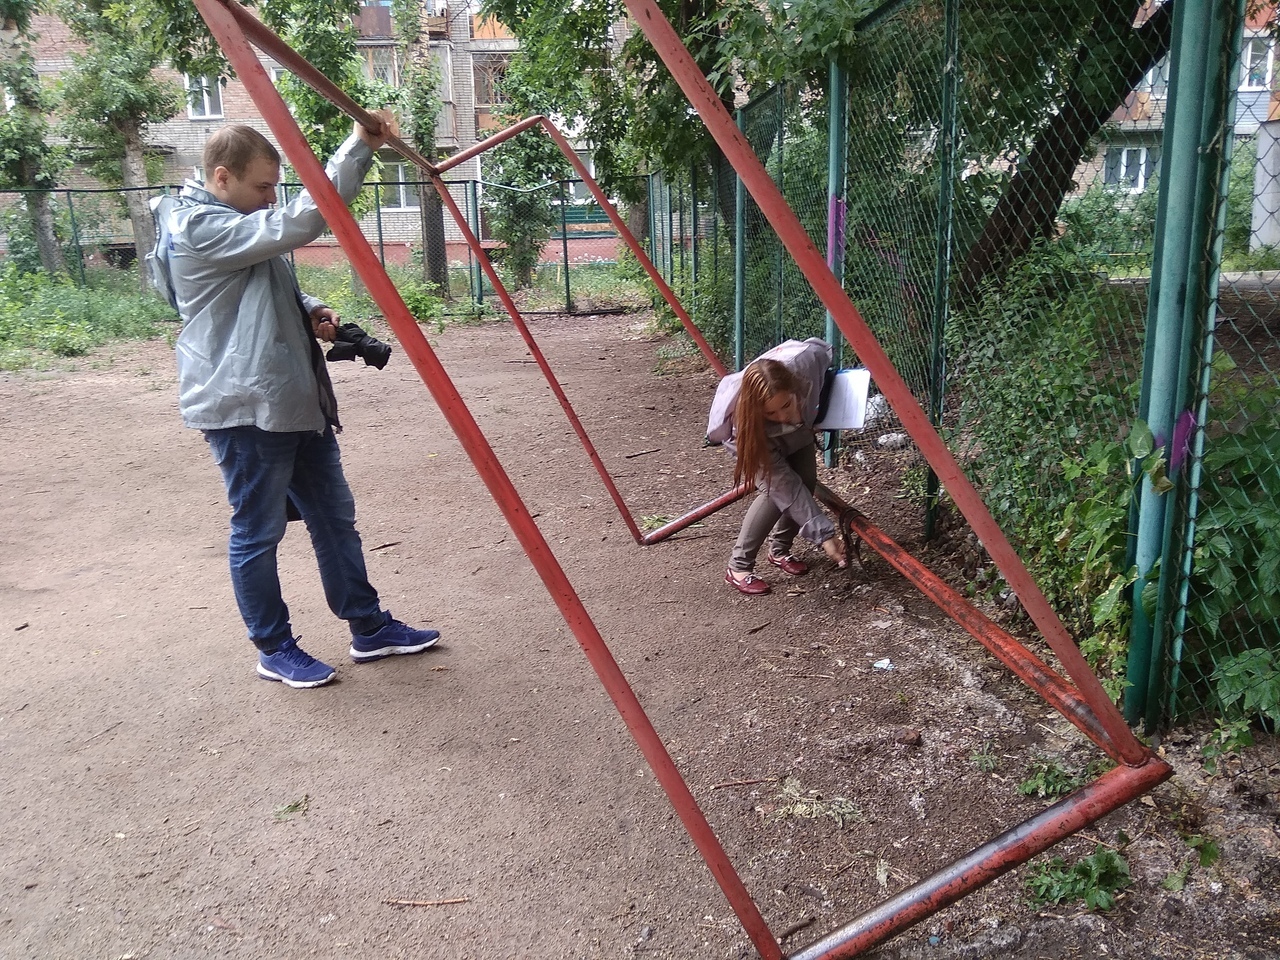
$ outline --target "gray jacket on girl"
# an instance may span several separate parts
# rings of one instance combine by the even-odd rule
[[[761,475],[755,478],[756,486],[770,498],[780,511],[789,515],[799,526],[799,535],[819,545],[837,535],[835,526],[799,476],[787,463],[787,458],[814,443],[814,429],[824,377],[832,362],[832,346],[818,338],[811,338],[804,341],[788,340],[761,355],[760,359],[778,360],[789,368],[802,386],[802,395],[797,399],[803,418],[802,425],[768,423],[765,430],[771,456],[771,473],[768,481]],[[722,378],[714,397],[708,421],[707,438],[712,443],[720,443],[736,455],[734,413],[741,384],[742,371]]]

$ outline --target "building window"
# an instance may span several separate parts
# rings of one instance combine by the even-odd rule
[[[1148,93],[1152,98],[1164,98],[1168,96],[1169,76],[1169,58],[1166,56],[1147,72],[1139,83],[1136,89],[1140,92]]]
[[[418,210],[420,205],[417,183],[416,166],[397,160],[383,162],[379,198],[382,211],[407,210]]]
[[[1107,149],[1104,159],[1104,184],[1136,193],[1144,191],[1155,175],[1158,169],[1160,151],[1158,147],[1122,147],[1116,146]]]
[[[473,54],[473,65],[475,100],[477,107],[489,107],[507,102],[507,98],[503,93],[501,88],[509,60],[509,56],[505,54]]]
[[[400,86],[400,66],[397,48],[388,44],[360,47],[364,73],[367,79],[393,86]]]
[[[194,77],[186,75],[184,79],[188,100],[188,116],[193,119],[221,118],[223,116],[220,85],[217,77]]]
[[[443,102],[448,103],[454,102],[454,88],[451,47],[443,45],[431,47],[431,56],[438,76],[439,86],[438,94]]]
[[[1273,58],[1273,51],[1268,37],[1253,37],[1244,39],[1241,52],[1241,69],[1240,90],[1270,90],[1272,82]]]
[[[575,179],[572,189],[572,200],[580,202],[594,202],[594,197],[586,183],[577,179],[576,170],[572,175]],[[576,150],[577,157],[584,165],[594,180],[595,174],[594,160],[590,150]]]

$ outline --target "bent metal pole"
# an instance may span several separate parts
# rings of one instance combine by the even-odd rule
[[[365,284],[504,515],[614,703],[618,711],[763,960],[781,960],[781,950],[630,687],[599,632],[472,415],[309,146],[229,9],[235,0],[193,0],[198,9]]]
[[[673,76],[789,253],[864,364],[904,426],[990,554],[994,562],[1086,701],[1090,704],[1125,763],[1136,765],[1146,762],[1147,752],[1128,726],[990,512],[833,273],[805,229],[723,105],[721,101],[654,0],[624,0],[628,10]]]

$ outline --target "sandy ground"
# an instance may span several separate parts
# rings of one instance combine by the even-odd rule
[[[309,692],[260,681],[228,587],[224,491],[200,435],[179,424],[170,348],[162,341],[116,347],[60,369],[0,376],[0,623],[9,645],[1,687],[0,957],[44,958],[747,958],[755,953],[520,546],[403,354],[384,371],[340,364],[344,462],[356,496],[372,580],[396,616],[442,629],[442,647],[422,656],[357,666],[345,659],[346,631],[326,610],[304,531],[290,528],[280,559],[295,628],[309,652],[340,665],[338,683]],[[1082,766],[1097,755],[881,562],[846,574],[807,549],[815,570],[761,598],[742,598],[720,582],[742,503],[657,547],[637,548],[519,338],[507,324],[450,328],[432,341],[665,742],[771,928],[791,952],[1046,805],[1015,790],[1028,761],[1048,754]],[[1266,745],[1238,778],[1203,779],[1186,736],[1165,746],[1181,777],[1053,852],[1077,858],[1100,842],[1125,846],[1136,881],[1111,914],[1027,906],[1023,868],[893,940],[878,957],[1280,957],[1275,747]],[[727,489],[731,471],[724,453],[700,447],[714,379],[627,318],[540,318],[533,328],[637,518],[675,517]],[[888,482],[901,463],[871,454],[828,477],[896,538],[918,548],[919,515]],[[1190,857],[1186,833],[1216,835],[1224,856],[1173,892],[1161,884]],[[974,753],[993,756],[996,770],[980,770]]]

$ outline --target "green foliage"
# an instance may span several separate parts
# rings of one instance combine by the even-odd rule
[[[1035,904],[1058,904],[1082,900],[1090,911],[1107,911],[1114,905],[1117,893],[1132,883],[1127,862],[1119,852],[1098,844],[1093,855],[1083,858],[1069,866],[1063,858],[1057,857],[1034,868],[1027,880],[1027,886]]]
[[[1064,795],[1078,788],[1084,783],[1084,779],[1080,774],[1069,771],[1059,761],[1052,759],[1037,759],[1028,764],[1023,781],[1018,786],[1018,792],[1024,795],[1032,795],[1052,798]]]
[[[1280,386],[1271,376],[1251,374],[1238,368],[1227,349],[1220,349],[1213,360],[1214,389],[1202,465],[1199,513],[1187,595],[1184,667],[1193,682],[1205,680],[1185,694],[1205,700],[1212,696],[1228,721],[1259,719],[1270,724],[1280,723]]]
[[[98,0],[57,0],[54,10],[88,49],[71,53],[72,69],[62,76],[62,98],[65,110],[64,133],[81,148],[88,148],[93,175],[111,185],[122,184],[120,162],[129,147],[141,148],[143,133],[148,125],[163,122],[176,115],[182,104],[182,91],[176,83],[156,77],[155,69],[167,63],[166,52],[154,43],[154,32],[141,33],[131,30],[132,21],[106,15],[112,5]]]
[[[357,31],[354,18],[358,12],[358,0],[262,0],[260,7],[262,19],[294,49],[359,104],[369,109],[376,109],[394,101],[395,93],[388,85],[366,79],[357,49]],[[291,74],[286,74],[279,83],[282,95],[288,103],[296,121],[318,157],[325,159],[332,155],[351,133],[352,125],[339,108]]]
[[[1059,246],[1077,257],[1083,267],[1096,269],[1110,276],[1149,273],[1153,253],[1158,185],[1153,178],[1143,192],[1133,195],[1095,181],[1082,195],[1065,200],[1059,215],[1064,231]]]
[[[1081,258],[1064,249],[1041,246],[1010,272],[1002,286],[991,285],[973,307],[957,313],[946,334],[953,367],[948,382],[961,398],[959,433],[970,450],[970,471],[1000,524],[1016,543],[1038,583],[1082,642],[1082,651],[1103,674],[1112,695],[1120,693],[1119,665],[1126,649],[1130,614],[1126,589],[1138,575],[1127,563],[1129,509],[1140,475],[1128,469],[1135,458],[1153,482],[1164,483],[1164,452],[1153,449],[1145,426],[1135,425],[1126,439],[1123,425],[1133,422],[1140,384],[1142,309],[1131,290],[1099,278]]]
[[[1215,729],[1207,738],[1201,748],[1202,764],[1205,771],[1211,775],[1215,774],[1219,771],[1221,762],[1227,756],[1239,753],[1255,744],[1248,720],[1237,717],[1230,719],[1220,717],[1215,720]]]
[[[999,757],[993,749],[992,745],[989,741],[983,743],[981,748],[972,752],[970,756],[970,761],[980,771],[984,773],[991,773],[999,767]]]
[[[1250,269],[1252,224],[1255,168],[1257,159],[1257,137],[1255,135],[1237,141],[1233,148],[1226,201],[1227,209],[1222,253],[1224,269]],[[1275,269],[1259,266],[1252,269]]]
[[[1262,647],[1256,647],[1217,661],[1212,676],[1218,701],[1225,715],[1229,716],[1242,714],[1246,717],[1261,717],[1280,727],[1280,652]]]
[[[344,268],[297,264],[295,269],[301,289],[323,301],[337,311],[343,320],[368,325],[383,320],[381,310],[363,288],[358,294],[353,283],[351,270]],[[437,290],[423,280],[419,270],[388,264],[385,270],[412,314],[419,322],[440,325],[444,320],[443,309],[444,303]]]
[[[21,369],[50,357],[77,357],[106,342],[122,339],[145,339],[155,336],[165,321],[177,320],[168,306],[155,295],[139,293],[134,275],[107,269],[89,272],[87,286],[80,288],[65,278],[39,273],[22,273],[10,263],[0,275],[0,369]]]
[[[542,250],[558,222],[558,204],[563,194],[556,182],[573,176],[568,162],[553,141],[538,130],[530,130],[501,144],[486,159],[484,167],[485,182],[482,202],[488,215],[491,234],[505,246],[493,252],[493,259],[507,274],[517,288],[529,288]],[[539,91],[529,84],[520,60],[509,66],[501,82],[506,104],[499,118],[505,126],[531,114],[549,112],[548,105],[541,101]]]
[[[1197,865],[1204,869],[1213,865],[1220,856],[1220,850],[1215,841],[1203,835],[1183,833],[1182,838],[1194,855],[1188,857],[1183,865],[1164,879],[1161,884],[1164,889],[1176,892],[1183,890],[1190,874]]]

